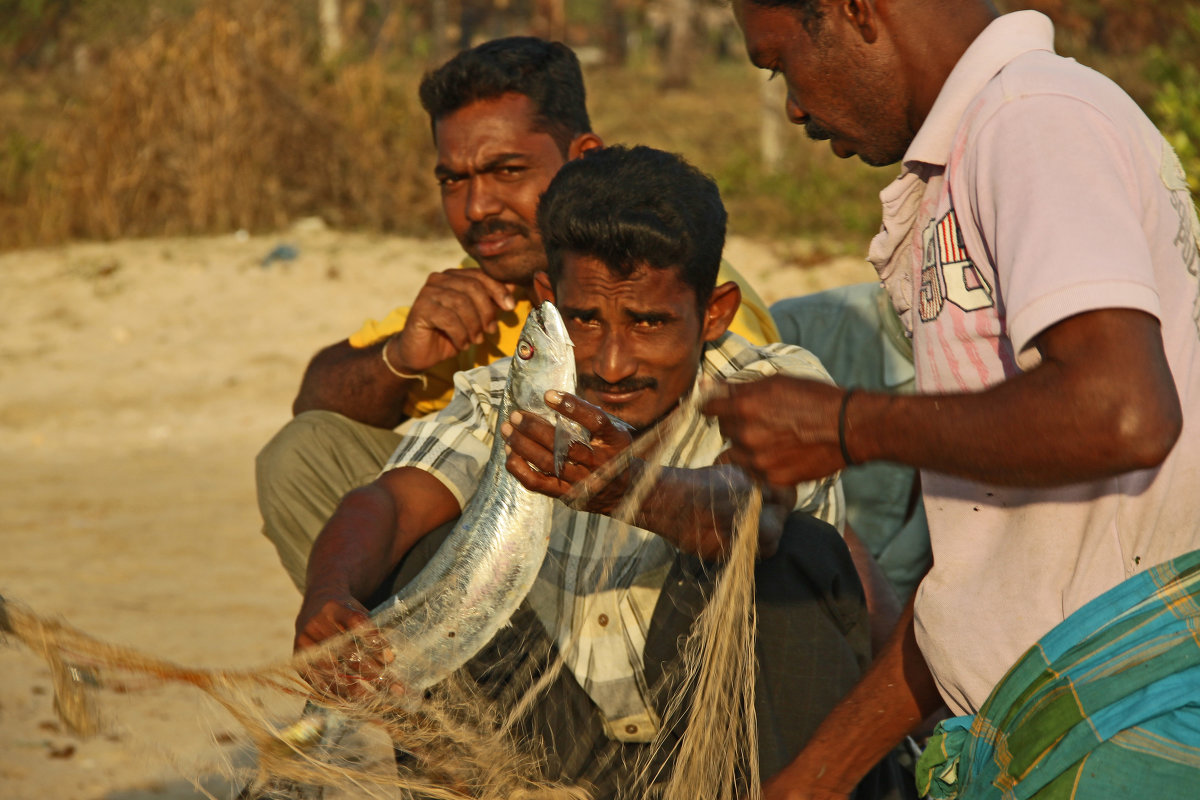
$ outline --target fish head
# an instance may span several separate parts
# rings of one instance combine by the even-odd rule
[[[574,393],[576,388],[576,373],[574,349],[561,316],[553,304],[547,300],[532,310],[521,332],[510,366],[508,389],[512,406],[536,414],[553,423],[555,416],[545,404],[544,393],[551,389]]]

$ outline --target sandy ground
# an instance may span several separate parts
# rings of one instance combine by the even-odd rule
[[[310,220],[278,235],[126,241],[0,254],[0,594],[106,641],[196,667],[246,668],[286,659],[299,598],[260,531],[253,486],[253,457],[262,443],[285,421],[304,365],[316,348],[344,337],[362,322],[412,298],[427,273],[456,264],[460,251],[452,240],[428,241],[335,233]],[[69,734],[54,715],[49,670],[21,646],[0,644],[0,798],[7,800],[179,800],[204,796],[188,779],[199,777],[215,798],[230,797],[229,784],[202,774],[213,755],[245,761],[249,754],[221,744],[237,735],[235,723],[192,689],[104,699],[105,732],[84,740]],[[853,257],[811,265],[802,247],[732,239],[726,254],[768,302],[830,286],[873,278],[867,263]],[[264,258],[280,245],[292,246],[298,256],[264,265]]]

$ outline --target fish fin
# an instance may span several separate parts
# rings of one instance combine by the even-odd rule
[[[634,427],[621,419],[607,412],[604,412],[610,423],[619,430],[627,432],[633,435],[635,431]]]
[[[584,428],[578,423],[560,415],[556,415],[555,437],[554,444],[554,470],[556,476],[560,476],[571,444],[576,443],[588,446],[589,438]]]

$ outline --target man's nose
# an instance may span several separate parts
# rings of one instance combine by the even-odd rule
[[[803,125],[808,119],[808,114],[802,110],[793,94],[789,89],[785,103],[785,114],[790,122],[797,125]]]
[[[468,193],[466,207],[466,214],[469,221],[478,222],[498,214],[502,207],[491,183],[485,175],[477,175],[471,177],[468,184]]]
[[[611,329],[605,333],[593,359],[593,368],[596,375],[607,383],[614,384],[633,376],[637,369],[637,361],[624,337],[617,331]]]

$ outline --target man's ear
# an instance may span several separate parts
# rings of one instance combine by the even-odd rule
[[[703,331],[703,341],[710,342],[715,340],[725,333],[732,321],[741,303],[741,293],[739,285],[735,282],[729,281],[715,287],[706,306]]]
[[[589,151],[605,147],[604,143],[598,136],[593,133],[585,133],[574,138],[569,145],[568,156],[568,160],[573,160],[579,158]]]
[[[543,302],[555,302],[555,293],[548,274],[544,271],[537,271],[533,278],[533,291],[539,305]]]
[[[849,23],[858,29],[865,42],[872,45],[878,37],[878,33],[876,29],[876,11],[874,7],[874,0],[843,0],[840,4],[840,11]]]

